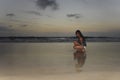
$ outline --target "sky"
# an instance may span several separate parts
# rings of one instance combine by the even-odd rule
[[[78,29],[86,36],[100,36],[119,37],[120,35],[120,0],[0,0],[0,36],[74,36],[75,31]]]

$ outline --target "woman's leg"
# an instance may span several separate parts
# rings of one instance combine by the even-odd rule
[[[78,50],[79,51],[84,52],[84,47],[81,45],[76,41],[74,41],[74,45],[73,48]]]
[[[76,41],[73,42],[74,44],[73,48],[76,49],[76,46],[80,46],[80,44]]]
[[[76,49],[83,49],[83,45],[82,47],[77,41],[74,41],[74,45],[73,48]]]
[[[74,41],[74,46],[80,46],[80,44],[76,41]]]

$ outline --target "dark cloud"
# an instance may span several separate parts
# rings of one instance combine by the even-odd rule
[[[7,13],[6,16],[12,17],[17,16],[13,13]]]
[[[44,10],[48,7],[49,7],[53,10],[57,10],[58,9],[58,5],[56,1],[57,0],[37,0],[36,3],[36,4],[39,8]]]
[[[67,17],[71,18],[75,18],[78,19],[82,17],[82,15],[80,14],[67,14]]]
[[[14,30],[9,27],[11,26],[1,25],[0,23],[0,32],[7,32],[11,31],[9,32],[14,31]]]
[[[12,36],[18,34],[18,31],[15,30],[7,26],[1,26],[0,24],[0,36]]]
[[[9,25],[9,27],[14,27],[11,25]]]
[[[20,27],[27,27],[29,25],[26,24],[22,24],[24,25],[20,25]]]
[[[39,16],[41,16],[40,12],[34,11],[26,11],[27,13],[32,14]]]
[[[0,36],[12,36],[19,35],[21,32],[12,28],[12,25],[0,24]]]

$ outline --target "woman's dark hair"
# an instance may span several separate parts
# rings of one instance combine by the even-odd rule
[[[78,33],[83,39],[85,42],[85,38],[80,30],[76,30],[75,34],[77,34]]]

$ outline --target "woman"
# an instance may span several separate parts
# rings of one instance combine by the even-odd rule
[[[85,37],[83,35],[80,30],[76,30],[75,35],[76,33],[77,41],[74,41],[74,45],[73,48],[76,49],[76,50],[84,53],[85,51],[86,45],[87,47]]]
[[[80,31],[81,30],[78,30],[75,32],[77,39],[78,40],[74,41],[74,45],[73,48],[77,50],[74,52],[74,60],[77,60],[76,68],[79,68],[83,66],[85,62],[86,58],[86,53],[85,49],[87,45],[86,46],[86,42],[85,38]]]

